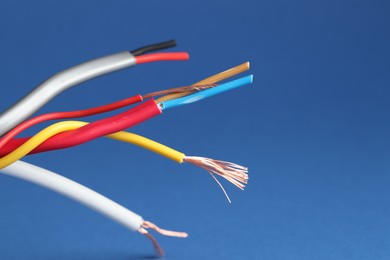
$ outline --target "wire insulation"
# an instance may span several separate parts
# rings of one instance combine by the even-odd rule
[[[177,44],[175,40],[171,40],[163,42],[162,42],[145,46],[141,47],[131,51],[130,52],[132,55],[137,56],[150,52],[156,51],[173,47],[177,46]]]
[[[160,61],[187,60],[189,59],[189,54],[186,52],[175,52],[173,53],[163,53],[147,54],[135,57],[137,66],[139,64],[154,62]]]

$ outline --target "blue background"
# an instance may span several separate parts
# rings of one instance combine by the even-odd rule
[[[390,147],[389,99],[390,67],[390,21],[388,1],[143,1],[0,1],[0,59],[1,96],[0,109],[4,110],[39,83],[56,72],[92,58],[173,38],[177,39],[179,46],[171,51],[190,51],[191,61],[147,64],[88,82],[57,97],[39,112],[62,111],[86,108],[111,102],[135,94],[191,84],[205,77],[249,60],[255,79],[254,84],[199,103],[174,109],[131,130],[192,155],[197,155],[236,162],[250,167],[250,183],[243,193],[228,183],[223,182],[234,203],[228,204],[219,188],[206,172],[190,165],[179,165],[142,149],[110,140],[100,139],[72,149],[31,156],[24,160],[55,171],[96,190],[163,227],[190,232],[188,240],[156,236],[166,251],[168,259],[390,259],[390,253]],[[128,259],[149,258],[153,256],[152,246],[145,238],[66,198],[28,183],[5,176],[0,177],[0,259]],[[42,125],[28,133],[35,133]]]

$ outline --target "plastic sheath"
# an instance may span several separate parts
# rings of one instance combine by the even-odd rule
[[[14,128],[6,134],[0,139],[0,150],[5,145],[13,138],[25,130],[37,124],[51,120],[56,120],[72,118],[83,117],[94,115],[110,111],[117,109],[142,101],[143,99],[141,95],[137,95],[132,97],[116,102],[106,105],[88,109],[75,111],[61,112],[57,112],[45,114],[35,117],[23,122]]]
[[[133,231],[137,231],[143,221],[142,217],[127,209],[119,204],[96,192],[76,182],[48,170],[21,161],[17,161],[11,165],[1,170],[1,172],[7,175],[15,177],[41,186],[56,192],[76,201],[100,213]]]
[[[170,41],[166,41],[158,43],[145,46],[138,48],[129,52],[135,56],[138,56],[146,53],[160,50],[169,48],[174,47],[177,45],[175,40],[168,40]]]
[[[14,127],[26,119],[38,110],[56,96],[62,92],[74,86],[94,78],[116,71],[136,65],[135,57],[127,51],[126,51],[110,55],[92,60],[81,64],[58,73],[42,83],[15,104],[0,115],[0,136]]]
[[[133,144],[161,155],[178,163],[183,163],[183,160],[185,156],[185,154],[164,145],[144,137],[131,133],[122,131],[122,132],[115,133],[107,136],[108,137],[116,140]]]
[[[160,106],[163,110],[191,103],[208,98],[213,96],[242,86],[253,82],[253,75],[248,75],[250,76],[243,77],[236,80],[225,83],[216,87],[201,91],[195,93],[181,98],[170,100],[160,103]]]
[[[145,63],[160,61],[179,60],[188,60],[189,58],[189,54],[186,52],[176,52],[172,53],[163,53],[147,54],[135,57],[136,60],[136,64],[140,64]]]
[[[58,134],[50,138],[29,153],[32,154],[47,151],[67,148],[69,147],[79,145],[97,138],[124,130],[162,113],[161,111],[153,99],[151,99],[131,109],[113,117],[108,118],[93,122],[78,129]],[[16,149],[31,138],[18,138],[12,140],[4,147],[0,151],[0,156],[5,156]]]

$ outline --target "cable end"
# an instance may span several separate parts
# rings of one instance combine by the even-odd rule
[[[233,184],[240,189],[244,190],[245,186],[248,182],[249,177],[248,176],[248,168],[234,163],[223,161],[202,157],[190,156],[186,156],[182,161],[190,163],[207,170],[213,178],[221,188],[230,204],[231,201],[227,193],[221,184],[214,175],[215,174],[220,176],[224,178]]]
[[[162,235],[167,236],[182,238],[186,238],[188,237],[188,233],[184,232],[171,231],[169,230],[163,229],[159,227],[155,224],[151,222],[147,221],[144,221],[141,226],[138,230],[141,234],[147,237],[152,243],[155,250],[155,254],[159,257],[160,257],[164,256],[164,252],[162,248],[157,241],[147,230],[147,229],[151,229]]]
[[[246,67],[246,70],[249,70],[250,68],[250,62],[248,61],[244,63]]]
[[[254,76],[252,75],[254,74],[252,74],[248,76],[248,82],[249,84],[253,83]]]

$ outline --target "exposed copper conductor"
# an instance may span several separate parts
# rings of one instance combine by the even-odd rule
[[[180,93],[192,91],[198,91],[203,90],[217,86],[217,84],[205,84],[201,85],[187,86],[175,88],[159,91],[147,94],[142,96],[143,98],[144,99],[145,99],[162,95],[166,95],[176,93]]]
[[[191,163],[204,169],[209,172],[214,179],[222,189],[230,204],[231,201],[225,190],[219,181],[215,178],[214,173],[224,178],[242,190],[244,190],[245,186],[248,182],[248,168],[246,167],[229,162],[216,160],[208,158],[202,157],[190,156],[186,156],[183,161]]]
[[[159,228],[158,226],[153,223],[148,221],[144,221],[141,226],[138,230],[141,234],[147,237],[152,243],[155,250],[156,255],[161,257],[165,254],[162,248],[158,243],[157,240],[145,229],[151,229],[163,235],[168,236],[184,238],[188,237],[188,234],[185,232],[180,232],[167,230]]]

